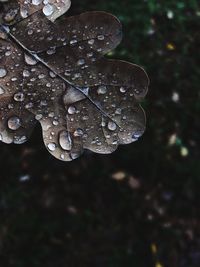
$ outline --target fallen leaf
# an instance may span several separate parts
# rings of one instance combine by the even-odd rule
[[[121,144],[128,144],[138,139],[143,133],[145,129],[145,114],[138,102],[146,95],[149,81],[147,75],[141,67],[124,61],[107,59],[104,55],[113,49],[120,43],[122,34],[121,25],[118,19],[110,14],[103,12],[87,12],[77,16],[69,17],[65,16],[55,21],[56,15],[44,11],[44,2],[19,0],[4,2],[0,14],[0,139],[5,143],[13,143],[20,144],[25,142],[29,137],[37,121],[39,121],[42,127],[44,142],[50,153],[57,158],[64,161],[70,161],[80,156],[85,148],[98,153],[106,154],[113,152]],[[67,2],[62,0],[58,1],[50,0],[45,3],[52,5]],[[23,7],[28,9],[25,16],[22,11]],[[61,9],[59,15],[63,13]]]

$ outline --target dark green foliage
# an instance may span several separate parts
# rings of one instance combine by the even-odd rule
[[[115,50],[115,54],[109,54],[109,58],[122,58],[143,66],[149,74],[151,84],[147,99],[143,104],[147,113],[147,130],[141,140],[131,145],[123,147],[110,156],[100,156],[89,153],[80,159],[68,164],[54,160],[44,148],[40,137],[40,127],[35,131],[31,141],[21,146],[1,144],[0,205],[0,251],[2,267],[39,267],[43,266],[52,267],[78,266],[83,267],[93,266],[116,267],[128,266],[139,267],[152,267],[159,263],[164,267],[198,267],[200,263],[200,238],[199,205],[200,176],[199,117],[200,108],[199,95],[199,81],[200,69],[199,65],[200,23],[200,10],[199,1],[153,1],[117,0],[81,1],[75,0],[68,14],[72,15],[88,10],[101,10],[110,12],[119,17],[123,23],[124,35],[122,44]],[[121,182],[111,179],[112,174],[121,171],[127,175]],[[30,179],[20,183],[20,176],[29,174]],[[175,17],[169,20],[170,10]]]

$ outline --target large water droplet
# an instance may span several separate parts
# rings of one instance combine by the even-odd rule
[[[10,118],[9,117],[8,124],[8,128],[12,130],[16,130],[20,128],[21,124],[21,121],[19,117],[15,116],[14,116]]]
[[[6,76],[7,72],[8,71],[4,68],[0,68],[0,78],[2,78]]]
[[[69,132],[65,131],[61,131],[59,135],[59,143],[62,149],[69,151],[72,149],[72,140]]]
[[[54,9],[53,5],[49,4],[45,5],[43,8],[43,12],[45,16],[49,16],[53,14],[54,10]]]

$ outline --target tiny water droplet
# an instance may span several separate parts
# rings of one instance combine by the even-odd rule
[[[22,102],[25,98],[24,94],[21,92],[19,92],[14,95],[14,100],[18,102]]]
[[[112,121],[109,121],[108,124],[108,129],[112,131],[115,131],[117,127],[116,123]]]
[[[99,94],[105,94],[107,91],[107,87],[103,85],[102,85],[98,87],[97,92]]]
[[[55,151],[56,147],[56,144],[54,143],[49,143],[47,146],[50,151]]]
[[[127,90],[123,87],[120,87],[120,91],[121,93],[125,93],[126,91]]]
[[[75,114],[76,110],[77,109],[73,106],[71,106],[68,108],[68,112],[70,115]]]
[[[105,39],[105,36],[103,35],[99,35],[98,34],[97,39],[101,41]]]

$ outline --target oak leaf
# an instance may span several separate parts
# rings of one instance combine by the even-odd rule
[[[146,95],[149,81],[146,73],[141,67],[124,61],[108,59],[104,56],[120,43],[122,35],[121,25],[118,19],[110,14],[103,12],[87,12],[77,16],[68,17],[64,16],[56,21],[54,20],[69,8],[70,1],[62,0],[19,0],[1,3],[0,20],[0,138],[2,142],[19,144],[24,143],[29,137],[37,121],[41,124],[45,146],[53,156],[64,161],[70,161],[80,156],[85,148],[94,152],[105,154],[113,152],[121,144],[128,144],[138,139],[143,133],[145,129],[145,113],[138,102]]]

